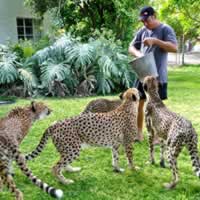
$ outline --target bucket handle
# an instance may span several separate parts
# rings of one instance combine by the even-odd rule
[[[149,46],[150,47],[146,50],[148,51],[144,53],[146,54],[147,53],[154,52],[157,47],[157,45],[153,45]],[[133,45],[141,43],[143,43],[143,41],[135,41],[133,44]]]
[[[150,47],[146,50],[148,51],[144,53],[147,53],[153,52],[154,53],[157,47],[157,45],[153,45],[149,46]]]

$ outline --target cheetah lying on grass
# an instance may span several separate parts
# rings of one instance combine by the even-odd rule
[[[0,119],[0,187],[2,190],[3,184],[7,185],[8,189],[10,189],[12,193],[15,193],[16,200],[23,200],[23,195],[21,191],[17,189],[11,173],[11,164],[14,159],[21,170],[33,183],[52,196],[57,198],[62,196],[62,191],[49,186],[45,183],[32,174],[31,170],[26,166],[25,158],[19,150],[19,146],[23,139],[27,134],[29,129],[34,121],[41,119],[50,114],[50,109],[42,103],[38,103],[32,102],[31,105],[27,106],[23,108],[19,107],[14,109],[5,117]]]
[[[137,89],[131,88],[122,94],[123,103],[115,110],[110,112],[104,113],[94,113],[82,114],[78,116],[58,122],[49,127],[45,132],[39,144],[35,150],[30,154],[25,157],[29,160],[37,156],[42,150],[47,142],[48,138],[51,137],[61,157],[57,164],[53,168],[53,173],[62,183],[67,184],[71,183],[74,181],[65,178],[62,173],[63,169],[70,171],[77,171],[81,168],[72,168],[70,165],[74,159],[78,157],[80,153],[82,143],[86,143],[92,145],[109,147],[112,148],[113,162],[114,170],[119,172],[124,171],[118,167],[118,150],[121,143],[124,147],[130,168],[134,168],[135,167],[132,160],[132,147],[134,136],[137,132],[137,125],[136,121],[137,117],[137,110],[138,106],[139,96]]]
[[[197,145],[198,141],[197,140],[197,134],[190,121],[179,115],[171,111],[167,108],[159,97],[158,90],[158,83],[156,78],[149,76],[144,79],[143,87],[147,95],[147,102],[145,114],[146,122],[147,129],[149,134],[150,156],[150,160],[153,165],[154,161],[154,151],[153,138],[156,133],[161,139],[161,160],[160,162],[161,166],[164,166],[164,160],[163,156],[164,150],[164,140],[167,146],[167,154],[169,163],[172,170],[173,178],[170,183],[165,184],[165,187],[169,189],[175,187],[178,181],[177,158],[184,145],[187,148],[191,157],[192,163],[197,176],[200,177],[200,162],[198,154]]]

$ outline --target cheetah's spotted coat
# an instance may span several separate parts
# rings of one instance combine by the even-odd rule
[[[160,162],[161,166],[164,166],[164,159],[163,155],[165,146],[166,143],[167,149],[167,155],[170,166],[172,170],[173,178],[171,182],[164,185],[167,188],[171,188],[175,187],[178,181],[177,158],[184,145],[187,148],[191,157],[192,163],[197,176],[200,177],[200,162],[198,154],[197,145],[198,141],[197,140],[197,134],[190,121],[179,115],[171,111],[167,108],[159,97],[158,90],[158,83],[155,77],[149,76],[144,79],[144,89],[147,95],[147,102],[145,114],[146,122],[147,129],[149,133],[150,157],[151,163],[154,163],[154,151],[153,138],[156,133],[161,139],[161,160]]]
[[[29,129],[34,121],[41,119],[48,115],[50,113],[50,109],[42,103],[38,102],[32,102],[31,105],[27,106],[23,108],[19,107],[14,109],[5,117],[0,119],[0,188],[2,189],[3,185],[6,185],[15,195],[16,200],[23,200],[23,196],[22,192],[18,189],[16,187],[13,177],[11,173],[11,165],[12,161],[16,161],[17,164],[24,174],[36,185],[49,194],[54,197],[62,197],[62,190],[57,190],[43,182],[35,176],[27,166],[25,161],[25,157],[23,155],[19,150],[19,146],[23,139],[27,134]]]
[[[110,112],[111,111],[115,109],[119,106],[120,106],[122,102],[123,101],[119,99],[117,100],[112,100],[100,98],[100,99],[93,100],[90,102],[88,104],[85,108],[83,112],[81,113],[84,114],[85,114],[89,112],[96,113]]]
[[[78,157],[80,152],[82,143],[86,143],[92,145],[109,147],[112,148],[113,162],[113,166],[115,171],[121,171],[118,165],[118,150],[121,143],[125,148],[126,155],[128,159],[128,163],[131,168],[135,168],[132,159],[132,145],[134,140],[134,136],[137,132],[137,125],[136,121],[137,117],[137,111],[139,96],[137,89],[131,88],[124,92],[122,97],[123,101],[121,105],[117,109],[110,112],[104,113],[94,113],[82,114],[78,116],[58,122],[49,127],[45,132],[39,144],[35,150],[30,154],[26,156],[26,159],[31,159],[37,156],[41,152],[49,137],[51,137],[61,157],[57,164],[53,167],[53,171],[55,175],[62,183],[67,184],[74,182],[65,178],[62,173],[63,169],[70,171],[75,171],[79,170],[78,168],[74,169],[70,165],[74,159]]]

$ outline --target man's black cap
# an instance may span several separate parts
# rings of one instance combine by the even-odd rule
[[[140,15],[139,20],[145,20],[150,16],[154,15],[155,14],[155,10],[150,6],[146,6],[142,8],[140,12]]]

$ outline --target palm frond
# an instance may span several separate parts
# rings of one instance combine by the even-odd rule
[[[119,52],[116,53],[116,58],[120,61],[125,62],[123,61],[128,62],[128,56]]]
[[[101,73],[98,73],[97,76],[97,85],[96,83],[97,87],[97,93],[100,93],[98,94],[102,93],[103,95],[111,93],[112,89],[114,88],[114,84],[113,83],[110,79],[105,78]]]
[[[58,38],[54,44],[53,45],[53,46],[63,48],[63,49],[67,47],[71,46],[75,43],[75,39],[72,38],[70,34],[66,34],[68,35],[62,35],[62,37]]]
[[[60,81],[62,81],[68,77],[69,75],[70,77],[70,67],[64,62],[56,62],[56,60],[50,59],[48,59],[48,60],[42,63],[41,70],[41,79],[42,83],[48,87],[51,85],[53,80],[56,79]]]
[[[101,56],[97,62],[99,66],[99,68],[104,76],[109,77],[111,77],[112,73],[113,75],[117,75],[118,71],[117,67],[113,61],[109,56],[105,55],[102,56],[102,58]]]
[[[94,60],[95,56],[95,50],[93,46],[89,43],[84,44],[78,43],[73,46],[74,47],[67,46],[65,49],[65,55],[68,62],[72,63],[79,68],[80,67],[84,67],[91,64]]]
[[[91,92],[95,89],[95,86],[97,82],[96,77],[93,75],[89,75],[86,79],[89,89],[90,93]]]
[[[125,88],[133,87],[133,83],[135,79],[135,74],[132,69],[128,66],[124,64],[124,65],[122,64],[120,69],[121,75],[120,73],[120,78],[122,85],[124,85]]]
[[[39,65],[49,58],[50,57],[50,53],[51,47],[45,47],[44,49],[37,51],[35,55],[33,55],[32,60],[33,61],[36,63],[40,64]]]
[[[43,65],[41,64],[49,59],[49,58],[57,60],[63,61],[65,60],[64,53],[64,49],[60,46],[50,46],[38,51],[33,57],[32,60],[37,62],[39,65]]]
[[[20,80],[23,82],[24,86],[24,91],[25,95],[27,93],[30,95],[32,95],[33,91],[33,87],[34,88],[37,86],[38,82],[36,76],[32,73],[31,69],[27,69],[22,68],[18,69],[19,75]]]
[[[65,84],[68,88],[69,89],[71,94],[74,94],[78,85],[80,81],[79,80],[72,71],[71,73],[68,77],[67,76],[65,80],[63,80],[63,84],[64,82]]]
[[[7,52],[9,53],[6,53],[2,55],[1,54],[0,61],[0,84],[6,84],[14,82],[18,77],[18,72],[16,66],[17,66],[17,62],[16,60],[17,58],[15,54],[11,53]]]

